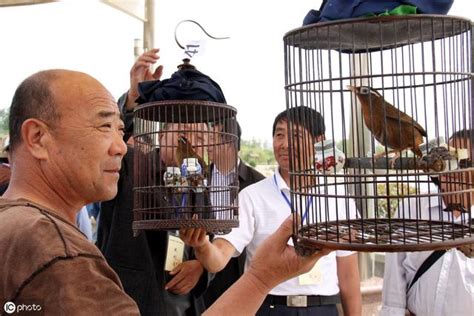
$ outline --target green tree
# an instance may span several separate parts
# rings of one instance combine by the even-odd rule
[[[273,151],[268,145],[260,140],[253,139],[251,140],[241,140],[241,147],[239,155],[241,159],[248,163],[250,165],[254,167],[257,165],[271,165],[276,163],[274,158]]]
[[[382,196],[388,196],[385,198],[379,198],[377,202],[378,202],[378,216],[381,218],[387,218],[389,211],[391,217],[395,216],[396,212],[398,209],[400,201],[404,198],[408,196],[416,193],[416,188],[409,186],[408,184],[391,182],[393,183],[389,183],[389,187],[388,191],[385,183],[381,183],[377,184],[377,195]]]

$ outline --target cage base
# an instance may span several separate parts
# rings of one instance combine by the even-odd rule
[[[138,235],[139,231],[144,230],[162,230],[160,231],[174,230],[194,228],[205,228],[207,232],[217,234],[228,234],[232,229],[239,226],[239,222],[237,219],[233,220],[202,219],[170,219],[166,220],[137,220],[133,222],[132,227],[134,235]]]
[[[295,246],[307,249],[317,249],[326,248],[336,250],[346,250],[368,252],[393,252],[416,251],[426,251],[452,248],[467,244],[474,243],[474,226],[449,222],[405,219],[363,219],[365,220],[337,221],[307,225],[302,226],[297,233]]]

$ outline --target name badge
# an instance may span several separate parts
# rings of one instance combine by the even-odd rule
[[[299,276],[299,285],[316,285],[321,284],[322,280],[321,265],[319,261],[316,262],[316,263],[310,271],[306,273]]]
[[[183,261],[185,244],[178,236],[168,235],[168,244],[166,256],[165,267],[165,271],[171,271]]]

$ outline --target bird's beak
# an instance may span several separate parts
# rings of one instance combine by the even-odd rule
[[[349,85],[347,85],[346,88],[351,91],[355,93],[357,90],[357,88],[353,86]]]

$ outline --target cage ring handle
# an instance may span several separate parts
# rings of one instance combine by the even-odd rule
[[[181,49],[185,49],[186,48],[182,45],[180,43],[177,37],[177,30],[179,26],[183,23],[188,22],[196,24],[208,37],[213,39],[218,40],[228,39],[231,37],[216,37],[211,35],[204,29],[202,25],[195,21],[190,19],[186,19],[181,21],[176,25],[174,33],[175,40],[177,44]]]

